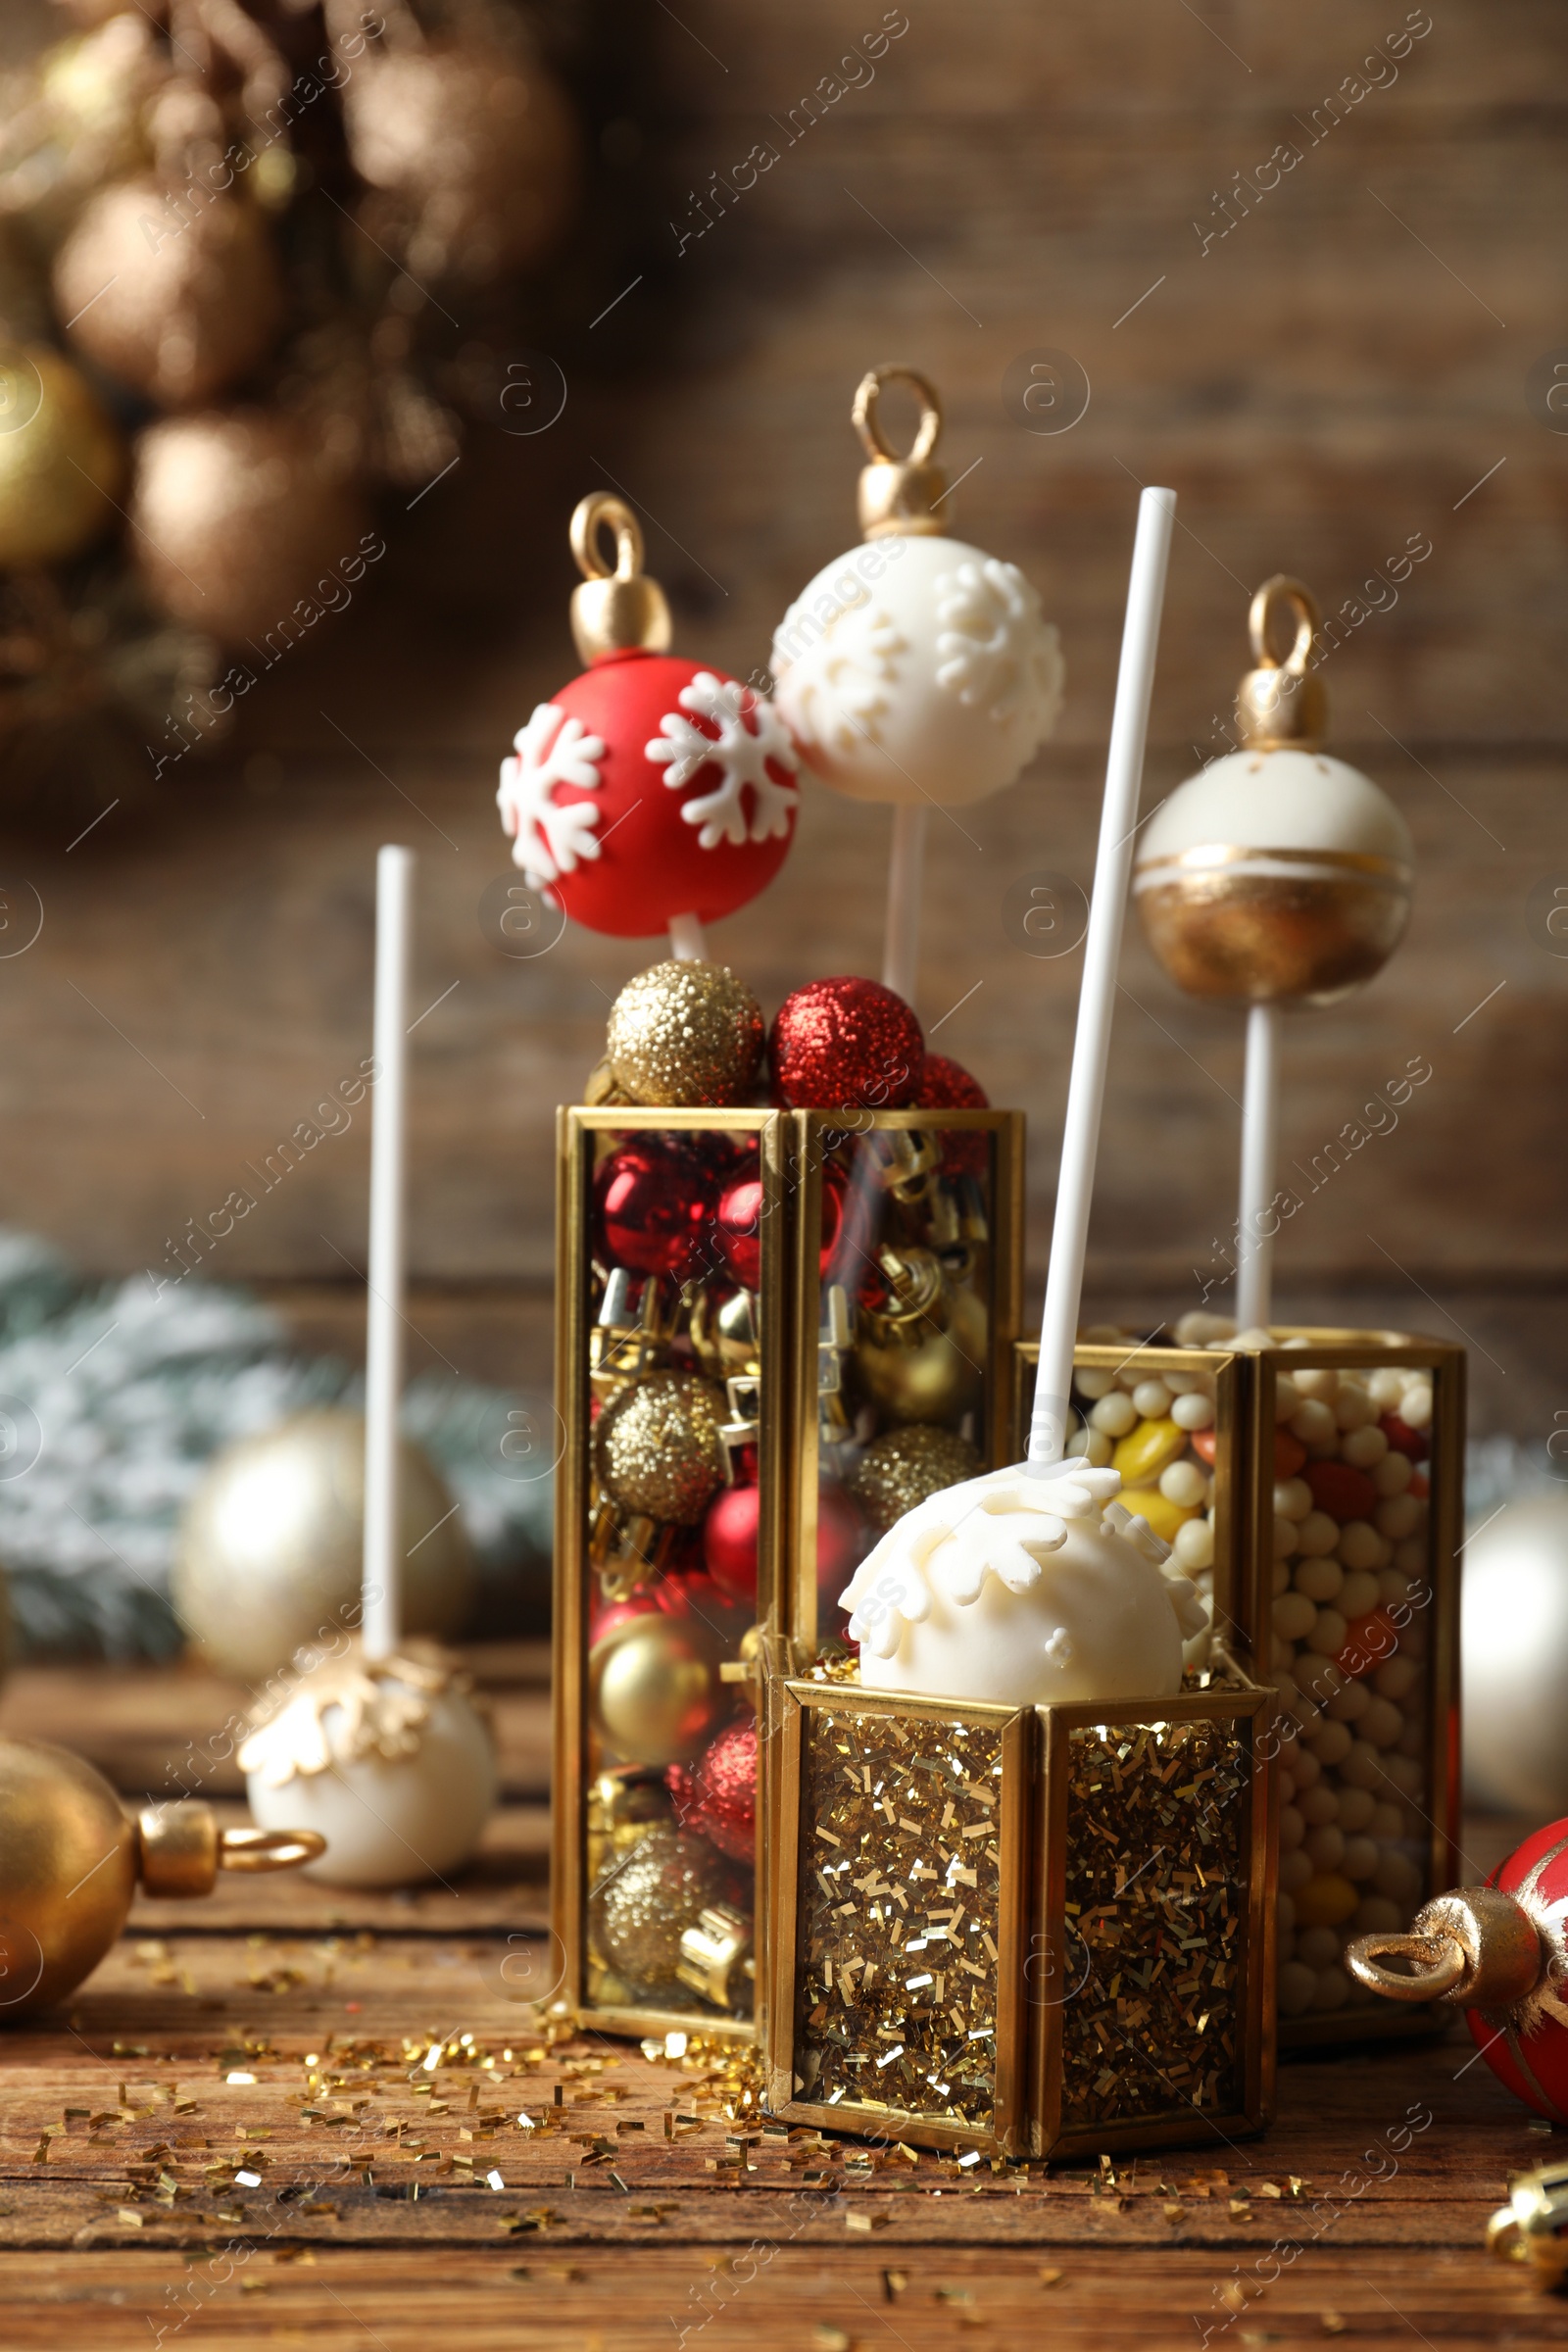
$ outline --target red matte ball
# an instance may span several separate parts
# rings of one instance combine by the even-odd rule
[[[683,1830],[703,1837],[734,1862],[751,1863],[755,1860],[758,1735],[755,1717],[736,1721],[722,1731],[693,1766],[669,1766],[665,1778],[673,1799],[677,1821]]]
[[[974,1077],[957,1062],[943,1054],[927,1054],[915,1102],[916,1107],[979,1109],[989,1108],[989,1098]],[[986,1134],[945,1130],[939,1136],[944,1170],[950,1175],[983,1178],[989,1166],[990,1143]]]
[[[1559,2125],[1568,2125],[1568,2028],[1547,2011],[1531,2030],[1500,2032],[1503,2021],[1494,2014],[1472,2009],[1465,2012],[1469,2031],[1497,2078],[1528,2106]],[[1489,1883],[1522,1901],[1541,1935],[1548,1971],[1555,1961],[1557,1974],[1544,1978],[1544,1988],[1560,1997],[1564,1962],[1563,1906],[1568,1903],[1568,1820],[1559,1820],[1532,1835],[1494,1871]]]
[[[754,1485],[723,1490],[711,1502],[703,1525],[703,1551],[707,1569],[714,1585],[729,1599],[754,1603],[757,1594],[760,1490]]]
[[[696,1158],[661,1137],[643,1136],[623,1142],[607,1155],[595,1172],[593,1194],[596,1249],[603,1262],[649,1274],[685,1274],[694,1269],[714,1205],[714,1180]]]
[[[1396,1415],[1390,1413],[1382,1416],[1379,1425],[1388,1439],[1391,1450],[1402,1452],[1414,1462],[1427,1458],[1430,1450],[1430,1433],[1414,1431]]]
[[[769,1061],[777,1096],[787,1106],[840,1109],[854,1104],[875,1109],[907,1106],[918,1091],[925,1059],[923,1037],[916,1016],[903,999],[877,983],[858,977],[840,977],[812,982],[790,995],[777,1014],[769,1038]]]
[[[727,674],[680,658],[635,649],[604,656],[536,710],[503,765],[500,800],[505,827],[514,837],[514,860],[584,927],[616,937],[650,937],[682,913],[712,922],[744,906],[771,881],[790,847],[798,803],[798,756],[772,707]],[[714,743],[714,754],[686,775],[684,767],[703,736]],[[727,717],[710,709],[715,689],[731,693]],[[653,760],[649,748],[669,744],[678,757]]]

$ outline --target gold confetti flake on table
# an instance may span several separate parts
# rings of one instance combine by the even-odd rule
[[[807,2100],[990,2128],[995,2095],[1002,1729],[913,1716],[842,1715],[813,1707],[805,1716],[796,2065]]]
[[[1142,1727],[1091,1726],[1070,1734],[1065,1904],[1074,1991],[1063,2007],[1063,2123],[1079,2127],[1196,2108],[1219,2113],[1240,2105],[1240,2007],[1249,1877],[1250,1765],[1245,1737],[1234,1723],[1199,1721]]]

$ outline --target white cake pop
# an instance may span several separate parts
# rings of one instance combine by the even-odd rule
[[[1043,618],[1039,596],[1020,569],[942,532],[951,515],[945,471],[930,462],[943,423],[938,396],[925,378],[905,366],[871,369],[859,387],[853,416],[870,461],[860,476],[859,513],[866,543],[822,569],[790,608],[774,635],[775,706],[815,773],[831,788],[853,798],[891,804],[963,806],[1008,785],[1056,724],[1065,676],[1055,626]],[[877,423],[879,392],[893,379],[912,384],[922,403],[920,431],[906,459],[896,458]]]
[[[1055,1701],[1138,1699],[1174,1695],[1181,1686],[1184,1639],[1200,1637],[1206,1626],[1201,1603],[1185,1576],[1164,1572],[1170,1548],[1119,1501],[1120,1474],[1073,1460],[1002,1468],[934,1494],[900,1519],[859,1566],[840,1604],[851,1611],[850,1635],[860,1642],[860,1680],[866,1688],[1020,1706]]]
[[[238,1753],[252,1815],[265,1828],[307,1827],[326,1838],[326,1852],[308,1868],[312,1876],[344,1886],[394,1887],[443,1876],[470,1858],[496,1798],[496,1770],[490,1734],[466,1694],[466,1680],[435,1645],[410,1641],[392,1657],[368,1661],[357,1648],[344,1659],[306,1664],[300,1683],[253,1730]]]

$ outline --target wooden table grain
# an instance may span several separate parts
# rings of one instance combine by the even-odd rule
[[[1190,2148],[1132,2162],[981,2166],[771,2127],[749,2098],[745,2070],[715,2046],[676,2055],[550,2025],[546,1822],[538,1762],[548,1703],[536,1647],[471,1653],[496,1699],[506,1796],[476,1868],[449,1886],[372,1896],[285,1878],[227,1880],[207,1903],[138,1902],[120,1944],[64,2010],[0,2032],[0,2347],[309,2344],[318,2352],[487,2347],[914,2352],[970,2339],[1102,2348],[1316,2344],[1334,2337],[1392,2347],[1568,2343],[1568,2308],[1485,2253],[1482,2232],[1512,2172],[1544,2160],[1552,2144],[1456,2038],[1284,2065],[1273,2130],[1245,2143],[1199,2130]],[[132,1794],[156,1788],[227,1713],[232,1688],[187,1667],[160,1672],[24,1670],[0,1696],[0,1731],[75,1740]]]

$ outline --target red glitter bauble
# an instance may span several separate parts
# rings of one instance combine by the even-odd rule
[[[634,649],[605,655],[534,711],[502,766],[499,804],[517,865],[584,927],[615,937],[645,937],[662,930],[678,914],[713,921],[751,901],[772,878],[789,850],[796,815],[798,756],[770,704],[725,674],[680,658]]]
[[[942,1054],[927,1054],[915,1102],[921,1108],[984,1109],[990,1107],[988,1096],[970,1073],[956,1061]],[[939,1136],[944,1169],[953,1176],[984,1177],[989,1164],[990,1141],[988,1135],[944,1129]]]
[[[681,1829],[702,1836],[730,1859],[746,1864],[755,1861],[758,1733],[755,1718],[739,1720],[721,1732],[693,1766],[672,1765],[665,1775]]]
[[[714,1179],[697,1156],[664,1137],[641,1136],[616,1146],[594,1172],[595,1248],[603,1262],[645,1273],[682,1276],[694,1269],[714,1205]]]
[[[1532,2019],[1516,2011],[1508,2016],[1467,2009],[1466,2024],[1491,2068],[1509,2090],[1538,2113],[1560,2125],[1568,2125],[1568,2027],[1563,2024],[1564,1919],[1568,1912],[1568,1819],[1561,1819],[1530,1836],[1493,1874],[1489,1883],[1522,1902],[1542,1937],[1544,1970],[1539,1989],[1551,2003]]]
[[[753,1603],[757,1593],[760,1490],[754,1485],[734,1487],[721,1492],[710,1506],[703,1527],[703,1555],[711,1581],[728,1599]]]
[[[858,977],[838,977],[810,983],[790,995],[777,1014],[769,1038],[769,1058],[776,1094],[787,1106],[838,1109],[854,1104],[875,1109],[906,1106],[916,1097],[925,1059],[923,1037],[916,1016],[903,999],[877,983]]]

